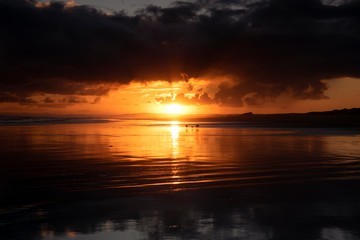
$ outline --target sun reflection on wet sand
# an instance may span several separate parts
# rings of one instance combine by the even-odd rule
[[[14,139],[10,141],[3,141],[4,150],[3,154],[22,154],[19,149],[36,159],[32,164],[23,164],[24,171],[18,171],[19,163],[3,162],[3,171],[13,171],[12,178],[37,176],[48,177],[53,180],[57,187],[63,191],[80,191],[102,189],[122,189],[160,187],[172,191],[171,185],[181,185],[184,189],[191,188],[195,183],[198,188],[212,186],[236,186],[240,184],[267,184],[271,182],[292,181],[308,181],[326,179],[346,179],[355,177],[360,168],[358,164],[360,153],[357,146],[360,142],[359,135],[339,135],[326,133],[320,134],[319,130],[312,130],[315,134],[296,130],[256,129],[217,127],[203,125],[199,128],[186,128],[185,124],[177,121],[169,122],[139,121],[124,121],[115,123],[32,126],[19,126],[11,128],[2,128],[4,138]],[[38,187],[53,183],[37,182]],[[342,166],[341,171],[334,168],[334,163]],[[52,159],[51,164],[47,159]],[[281,152],[282,158],[278,157]]]
[[[179,165],[177,158],[179,154],[179,134],[180,130],[179,123],[180,122],[174,121],[170,123],[172,124],[170,127],[171,134],[172,148],[173,158],[171,161],[171,180],[174,185],[179,184],[181,180],[180,181],[180,177],[179,172],[180,172]]]
[[[153,186],[161,186],[169,190],[169,185],[190,186],[196,183],[198,187],[246,184],[254,184],[285,181],[298,181],[319,179],[350,178],[356,175],[360,153],[357,147],[360,140],[358,135],[346,136],[311,134],[298,133],[294,130],[256,129],[214,127],[186,128],[184,124],[176,121],[159,123],[148,121],[127,121],[102,124],[77,124],[36,126],[19,126],[11,128],[3,128],[3,136],[16,140],[3,142],[5,149],[9,151],[21,149],[17,144],[21,144],[22,151],[33,154],[40,154],[32,164],[22,165],[28,169],[20,174],[29,177],[40,175],[44,177],[61,176],[74,176],[53,180],[64,191],[77,191],[101,189],[132,188],[147,188]],[[14,171],[11,177],[15,178],[19,164],[13,164],[9,161],[4,171]],[[328,159],[335,155],[336,162],[343,165],[341,172],[333,168],[334,160]],[[335,142],[347,148],[345,152],[341,146],[331,147]],[[311,167],[312,171],[303,171]],[[51,166],[47,159],[52,159]],[[46,185],[42,181],[39,186]],[[277,157],[280,152],[282,157]]]
[[[218,234],[220,228],[225,239],[239,238],[248,239],[245,235],[263,230],[263,236],[255,239],[272,239],[272,229],[267,231],[269,226],[278,231],[289,228],[288,221],[281,217],[303,219],[298,223],[303,226],[310,224],[303,211],[317,220],[322,210],[325,222],[317,222],[317,231],[308,230],[309,239],[328,238],[334,234],[350,234],[348,239],[354,239],[352,233],[358,233],[358,225],[348,224],[356,229],[346,228],[342,216],[352,220],[358,219],[359,205],[353,198],[359,185],[360,161],[360,135],[356,133],[347,133],[317,129],[304,130],[294,129],[266,129],[217,126],[186,127],[185,123],[177,122],[124,121],[111,123],[0,127],[1,134],[0,169],[2,183],[0,189],[5,199],[13,206],[15,201],[26,201],[26,204],[48,201],[57,204],[54,209],[46,210],[41,207],[34,215],[40,225],[37,229],[28,228],[22,231],[31,231],[43,240],[60,239],[114,239],[146,239],[147,235],[159,239],[178,234],[179,239],[187,239],[188,235],[179,235],[187,231],[201,239],[222,239]],[[283,207],[282,197],[288,197],[287,191],[293,191],[296,201],[310,194],[326,200],[339,197],[349,200],[337,209],[326,205],[319,207],[318,202],[309,208],[308,204]],[[232,205],[236,199],[247,197],[246,189],[258,199],[269,198],[268,192],[262,192],[266,187],[276,198],[280,192],[280,204],[272,202],[259,211]],[[105,200],[108,196],[122,199],[119,203],[115,201],[112,209],[107,209],[113,200],[107,199],[99,209],[90,214],[106,214],[98,218],[88,217],[93,208],[83,201]],[[160,197],[165,194],[188,197],[188,201],[172,203],[175,198],[158,203],[154,196]],[[70,196],[76,199],[72,208],[62,202]],[[19,214],[15,214],[12,229],[16,229]],[[124,198],[129,196],[138,196],[138,202]],[[174,221],[174,209],[179,211],[175,214],[180,218]],[[272,226],[274,217],[279,215],[276,224]],[[339,228],[332,228],[334,221],[339,224]],[[18,223],[25,226],[28,220]],[[294,185],[304,187],[299,191]],[[0,223],[0,239],[3,234]],[[219,211],[219,202],[224,203]],[[296,221],[294,230],[299,230]],[[311,237],[316,232],[320,237]],[[220,192],[228,191],[229,196]],[[68,217],[61,220],[64,213]],[[91,227],[89,221],[95,222]]]

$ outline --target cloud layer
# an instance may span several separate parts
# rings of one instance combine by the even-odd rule
[[[232,84],[219,83],[219,91],[211,98],[206,92],[195,96],[200,103],[213,103],[236,106],[260,104],[269,99],[273,99],[286,92],[298,99],[316,99],[323,98],[326,85],[323,79],[342,77],[360,77],[360,1],[325,5],[319,0],[271,0],[267,1],[235,0],[201,0],[190,2],[176,2],[172,7],[164,8],[153,6],[140,10],[133,16],[128,16],[123,13],[107,14],[91,7],[60,3],[40,4],[33,0],[0,0],[0,102],[31,102],[31,96],[38,94],[85,95],[100,96],[107,94],[111,89],[111,84],[126,84],[134,80],[141,81],[159,80],[176,81],[188,78],[207,77],[216,81],[224,77],[231,78]],[[184,96],[179,94],[178,99],[184,102],[191,101]]]

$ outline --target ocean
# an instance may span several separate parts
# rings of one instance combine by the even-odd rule
[[[1,118],[0,126],[0,239],[214,239],[360,239],[360,130],[348,128],[293,128],[269,127],[244,123],[160,121],[146,120],[69,118]]]

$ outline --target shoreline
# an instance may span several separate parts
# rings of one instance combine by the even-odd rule
[[[64,124],[75,124],[98,123],[103,123],[115,121],[138,120],[169,121],[178,121],[185,124],[187,123],[196,124],[205,122],[212,123],[244,124],[259,127],[297,127],[301,128],[305,127],[334,128],[360,129],[360,108],[355,108],[351,109],[347,109],[322,112],[297,113],[275,114],[254,114],[250,112],[242,114],[220,115],[172,115],[160,114],[156,115],[152,114],[139,114],[119,116],[87,116],[65,116],[61,117],[57,116],[20,116],[0,115],[0,126],[37,125]]]

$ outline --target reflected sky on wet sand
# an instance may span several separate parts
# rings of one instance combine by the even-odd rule
[[[360,171],[360,132],[352,130],[259,128],[232,124],[204,123],[197,127],[186,127],[184,122],[123,121],[103,123],[12,126],[1,126],[0,194],[0,237],[6,239],[212,239],[359,239],[360,208],[358,191]]]

